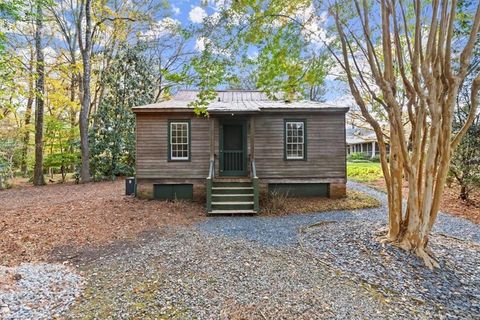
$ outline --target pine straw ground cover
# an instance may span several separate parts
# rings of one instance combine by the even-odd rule
[[[459,198],[460,188],[457,184],[453,184],[445,187],[440,206],[440,211],[465,218],[477,224],[480,224],[480,190],[475,190],[471,192],[469,201],[465,201]],[[386,193],[385,181],[382,179],[380,180],[371,181],[366,184],[378,190]],[[403,190],[404,197],[406,197],[408,193],[408,183],[404,181]]]
[[[310,197],[306,198],[302,197],[298,198],[290,198],[281,194],[265,195],[261,197],[261,214],[266,215],[284,215],[294,213],[307,213],[333,211],[344,210],[352,210],[379,207],[381,204],[379,200],[364,193],[359,191],[347,190],[347,197],[337,199],[333,199],[321,197]]]
[[[0,191],[0,265],[14,265],[19,263],[46,260],[54,248],[70,246],[78,248],[88,246],[97,246],[134,238],[143,231],[169,225],[185,225],[199,220],[204,213],[203,205],[196,203],[150,201],[124,196],[124,180],[79,185],[73,184],[57,184],[40,187],[25,187]]]
[[[124,196],[124,183],[122,179],[114,182],[105,182],[80,185],[71,183],[59,184],[52,184],[42,187],[24,186],[0,192],[0,207],[2,211],[0,217],[0,265],[14,265],[24,262],[47,261],[53,252],[55,256],[65,256],[60,250],[73,254],[82,248],[100,246],[133,239],[143,232],[165,226],[190,224],[201,219],[204,214],[203,204],[196,203],[151,201]],[[379,200],[357,191],[348,191],[348,198],[338,199],[314,198],[284,198],[276,196],[264,197],[262,214],[276,214],[301,213],[379,207]]]

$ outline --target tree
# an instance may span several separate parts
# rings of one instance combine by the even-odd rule
[[[91,11],[92,7],[91,0],[87,0],[81,2],[79,18],[77,22],[79,48],[81,53],[83,66],[83,75],[81,85],[81,106],[79,118],[80,136],[81,159],[80,178],[82,183],[90,182],[91,177],[90,173],[89,160],[90,155],[89,148],[89,140],[88,133],[89,121],[88,117],[90,108],[91,98],[91,90],[90,86],[91,74],[91,63],[92,39],[92,20]],[[85,18],[85,30],[82,29],[83,18]]]
[[[452,154],[474,120],[478,103],[478,93],[480,86],[480,77],[476,74],[470,94],[472,106],[464,125],[456,134],[452,134],[452,118],[459,87],[466,76],[473,48],[480,27],[480,5],[474,4],[471,9],[475,12],[471,30],[464,39],[454,39],[453,29],[456,21],[456,1],[433,0],[431,4],[414,1],[412,11],[408,13],[402,1],[384,0],[372,7],[368,1],[354,0],[352,10],[355,14],[354,19],[345,12],[346,3],[336,3],[330,8],[333,16],[340,43],[340,55],[330,49],[346,73],[350,90],[364,117],[373,128],[379,143],[382,166],[388,191],[389,223],[388,234],[383,240],[397,244],[406,250],[412,250],[430,267],[438,266],[427,247],[429,235],[437,216]],[[373,116],[367,101],[376,101],[387,112],[390,129],[390,160],[388,163],[383,132],[379,123]],[[403,215],[402,182],[404,176],[408,182],[407,204]],[[463,44],[459,58],[452,55],[452,48],[459,43]],[[360,23],[360,31],[354,31],[354,23]],[[410,130],[406,129],[403,120],[408,119]],[[376,20],[377,11],[382,17]],[[425,30],[426,20],[429,28]],[[360,56],[364,64],[360,65]],[[373,81],[368,81],[371,74]]]
[[[213,90],[217,85],[227,85],[234,88],[253,88],[262,90],[273,98],[288,99],[304,98],[318,100],[322,100],[322,86],[329,67],[324,48],[319,46],[322,36],[316,31],[321,19],[312,19],[312,1],[238,1],[223,7],[204,21],[202,30],[196,30],[198,37],[196,47],[200,54],[192,60],[191,66],[194,71],[190,81],[201,91],[193,105],[198,113],[203,113],[205,106],[216,97]],[[285,18],[290,14],[299,18],[298,20]],[[304,26],[312,27],[308,33]],[[216,76],[221,72],[221,77]]]
[[[5,0],[0,3],[0,21],[7,27],[7,31],[10,26],[11,22],[13,22],[19,19],[21,9],[24,4],[22,0]],[[2,55],[5,48],[6,37],[4,29],[0,29],[0,53]]]
[[[232,10],[242,15],[242,20],[246,20],[252,36],[268,43],[272,32],[266,34],[257,26],[259,21],[267,22],[267,28],[285,26],[292,23],[301,27],[303,34],[320,40],[342,70],[351,93],[363,116],[375,132],[379,144],[381,163],[386,183],[388,196],[388,233],[381,241],[394,243],[406,250],[413,251],[430,267],[438,266],[428,247],[429,235],[437,216],[452,154],[474,120],[477,110],[480,81],[478,73],[474,75],[470,93],[471,107],[463,125],[456,133],[452,132],[453,112],[460,85],[466,76],[480,24],[480,6],[474,0],[467,10],[473,16],[470,31],[463,37],[454,35],[453,29],[457,21],[457,0],[436,0],[426,3],[416,0],[407,8],[402,0],[382,0],[375,2],[364,0],[345,1],[339,0],[325,4],[320,1],[266,1],[257,2],[241,1],[235,3]],[[333,19],[331,24],[324,24],[323,28],[310,22],[325,19],[327,11]],[[405,178],[408,183],[407,205],[403,204],[402,186]],[[379,112],[383,114],[388,125],[387,131],[376,116]],[[390,156],[387,160],[386,135],[389,139]],[[336,34],[336,39],[327,38],[326,33]],[[460,55],[452,54],[455,47],[459,49]],[[310,18],[305,18],[305,13],[309,13]]]
[[[43,11],[42,7],[43,5],[42,0],[38,0],[35,2],[36,10],[36,14],[35,18],[36,24],[35,37],[36,59],[36,75],[37,77],[36,82],[35,127],[35,160],[33,184],[37,186],[44,185],[45,183],[43,172],[43,128],[44,106],[45,84],[45,63],[43,51],[44,48],[43,43]]]
[[[112,179],[117,176],[134,174],[135,162],[135,117],[132,111],[132,107],[151,103],[154,101],[155,87],[155,70],[151,69],[152,63],[143,56],[141,48],[127,48],[114,60],[104,76],[105,96],[98,108],[94,118],[95,125],[90,132],[91,154],[91,166],[94,180]]]

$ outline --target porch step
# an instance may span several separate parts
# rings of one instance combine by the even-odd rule
[[[252,205],[254,204],[253,201],[244,201],[246,202],[238,201],[221,201],[219,202],[212,202],[212,205]]]
[[[254,192],[252,182],[243,180],[241,181],[213,181],[211,199],[211,211],[207,214],[252,214],[256,213],[254,209]]]
[[[227,201],[253,201],[253,194],[213,194],[212,197],[212,202]]]
[[[218,194],[252,194],[253,192],[253,187],[246,187],[243,186],[239,187],[212,187],[212,190],[213,194],[217,195]]]
[[[216,203],[212,203],[212,210],[253,210],[253,202],[214,202]]]
[[[252,210],[213,210],[208,214],[216,215],[214,214],[221,215],[226,215],[243,214],[256,214],[256,211]]]
[[[252,185],[251,181],[249,182],[224,182],[214,181],[213,183],[213,187],[251,187]]]

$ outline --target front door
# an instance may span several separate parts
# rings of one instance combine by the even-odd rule
[[[246,176],[246,167],[247,158],[246,145],[247,138],[246,131],[246,125],[244,121],[226,122],[220,123],[220,175],[227,176]]]

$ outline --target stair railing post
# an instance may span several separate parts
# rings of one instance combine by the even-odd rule
[[[251,162],[252,168],[252,175],[254,202],[254,211],[258,213],[259,209],[259,180],[257,176],[256,171],[255,161],[253,158]]]
[[[214,172],[214,160],[210,160],[209,174],[207,178],[207,187],[206,185],[207,193],[207,214],[212,211],[212,191]]]

